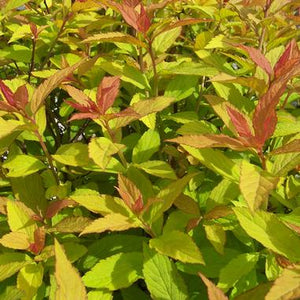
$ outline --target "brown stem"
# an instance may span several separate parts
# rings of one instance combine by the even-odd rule
[[[261,52],[264,52],[264,41],[266,32],[266,28],[263,24],[262,32],[259,39],[259,48]],[[263,10],[264,12],[264,18],[265,20],[268,16],[268,10],[270,6],[270,1],[267,1],[267,2]]]
[[[158,95],[158,78],[156,66],[155,57],[152,45],[152,42],[149,38],[148,41],[148,51],[152,62],[153,70],[153,93],[156,98]]]
[[[30,65],[28,73],[28,81],[30,84],[30,81],[33,69],[34,69],[35,51],[36,47],[36,40],[34,37],[32,40],[33,49],[32,47],[32,53]]]
[[[258,155],[261,161],[262,165],[262,169],[265,170],[266,170],[266,159],[263,153],[262,149],[259,149],[258,151]]]

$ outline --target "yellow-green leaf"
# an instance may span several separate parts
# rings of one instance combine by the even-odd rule
[[[236,207],[233,209],[242,227],[247,233],[251,237],[259,242],[267,248],[273,251],[286,257],[292,261],[300,261],[300,238],[294,231],[290,229],[286,226],[277,218],[275,214],[263,211],[259,211],[251,213],[249,209],[242,207]]]
[[[158,177],[171,179],[175,180],[178,178],[177,177],[174,171],[170,166],[169,164],[163,161],[155,160],[151,161],[147,161],[139,164],[135,164],[135,168],[136,167],[143,170],[147,173]]]
[[[11,232],[1,237],[0,242],[4,247],[15,249],[23,250],[28,249],[30,245],[27,234],[23,232],[22,232],[14,231],[16,232]]]
[[[83,280],[86,286],[94,288],[109,289],[110,291],[117,290],[121,288],[125,288],[129,286],[137,280],[142,277],[142,270],[143,260],[141,252],[130,252],[128,253],[121,253],[111,256],[106,259],[101,260],[89,271],[83,276]]]
[[[150,247],[155,249],[160,253],[171,257],[177,260],[179,260],[185,263],[189,263],[204,264],[204,261],[201,253],[197,246],[189,235],[179,231],[174,231],[167,232],[167,233],[157,238],[150,240]]]
[[[45,164],[44,164],[38,159],[32,156],[26,155],[17,155],[11,159],[7,161],[3,164],[3,167],[8,169],[9,171],[7,174],[8,177],[21,177],[29,175],[37,172],[38,171],[46,168]]]
[[[216,251],[222,255],[224,254],[224,247],[226,240],[226,234],[222,226],[218,224],[205,224],[204,227],[207,239],[209,240],[215,249]]]
[[[130,218],[126,216],[116,213],[112,214],[110,214],[106,215],[102,218],[97,219],[89,225],[82,231],[81,236],[82,234],[95,233],[101,233],[108,230],[113,231],[122,231],[126,230],[130,228],[136,228],[142,225],[141,224],[137,219]]]
[[[88,146],[89,156],[100,168],[105,169],[110,161],[111,160],[111,156],[117,153],[123,149],[125,148],[125,146],[121,144],[115,143],[104,137],[98,137],[100,138],[96,138],[92,139]]]
[[[40,264],[32,263],[27,265],[20,270],[17,277],[17,285],[18,289],[24,291],[25,295],[22,299],[23,300],[32,300],[36,294],[38,289],[41,285],[43,281],[44,270],[42,264]]]
[[[269,193],[274,189],[279,179],[270,175],[265,172],[259,171],[259,169],[253,165],[245,161],[243,161],[240,167],[240,182],[239,184],[241,192],[247,203],[252,212],[257,209],[263,204],[267,205]]]
[[[67,258],[63,248],[58,242],[59,241],[55,240],[55,255],[56,259],[55,266],[55,275],[57,286],[56,295],[56,299],[63,300],[87,300],[86,290],[78,271],[75,269]]]

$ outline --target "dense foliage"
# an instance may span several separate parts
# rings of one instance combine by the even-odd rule
[[[300,132],[299,95],[300,87],[299,0],[166,0],[162,1],[114,0],[35,0],[2,0],[0,15],[0,148],[1,152],[0,209],[0,299],[55,299],[59,300],[104,299],[157,299],[162,300],[205,299],[214,300],[237,299],[300,299]]]

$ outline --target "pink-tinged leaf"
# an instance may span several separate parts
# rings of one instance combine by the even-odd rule
[[[270,63],[266,57],[257,49],[255,48],[242,45],[239,45],[239,49],[240,48],[246,51],[255,64],[262,68],[267,74],[271,77],[273,73],[272,67]]]
[[[136,8],[123,4],[120,4],[116,3],[116,6],[119,10],[121,14],[126,22],[127,23],[135,29],[138,30],[137,23],[138,16],[138,12],[134,9]]]
[[[90,100],[91,99],[80,90],[70,85],[66,85],[62,88],[65,89],[70,96],[80,105],[85,106],[89,106],[93,103],[95,108],[97,107],[95,103],[94,102]]]
[[[207,288],[208,296],[209,300],[228,300],[228,298],[220,288],[219,288],[212,282],[208,279],[202,274],[199,271],[198,275],[199,275],[206,286]]]
[[[145,10],[143,5],[141,5],[140,12],[140,13],[137,19],[137,26],[139,31],[145,34],[149,29],[151,25],[151,23],[150,19],[147,14]]]
[[[135,8],[139,3],[140,5],[141,0],[123,0],[123,4],[127,5],[127,6]]]
[[[99,118],[99,114],[97,113],[77,113],[73,115],[68,121],[69,122],[76,120],[89,119],[95,119]]]
[[[36,39],[38,38],[38,32],[37,27],[34,23],[30,23],[30,29],[32,34],[35,40]]]
[[[16,102],[16,107],[24,111],[26,106],[28,103],[28,91],[26,85],[21,85],[16,91],[13,96],[14,100],[15,104]]]
[[[300,52],[297,43],[295,39],[293,39],[287,46],[285,50],[279,59],[274,67],[275,78],[278,78],[288,70],[294,65],[296,61],[300,60]]]
[[[237,110],[229,106],[227,106],[226,109],[229,115],[234,126],[240,137],[247,137],[245,138],[252,137],[253,135],[251,129],[247,120],[244,115]]]
[[[18,110],[14,107],[3,101],[0,101],[0,110],[8,112],[17,112]]]
[[[189,135],[183,136],[168,140],[167,141],[185,145],[193,147],[198,149],[227,147],[238,151],[243,151],[248,148],[243,144],[243,142],[236,139],[230,137],[226,135],[220,134],[218,135],[208,134],[206,135]]]
[[[257,144],[263,145],[268,138],[271,137],[274,132],[277,123],[276,110],[275,112],[276,107],[279,102],[280,98],[283,94],[285,92],[288,81],[295,76],[300,75],[300,61],[298,61],[285,73],[277,79],[273,81],[269,89],[261,98],[255,110],[253,117],[253,125],[255,133],[255,137]]]
[[[296,139],[291,142],[286,144],[281,147],[274,150],[269,154],[273,155],[288,153],[291,153],[300,152],[300,139]]]
[[[116,76],[112,77],[104,77],[101,83],[98,88],[97,93],[97,104],[100,112],[103,114],[112,106],[119,92],[120,84],[120,77]]]
[[[29,249],[29,250],[35,254],[39,254],[43,249],[45,245],[45,239],[46,235],[45,228],[43,227],[39,227],[35,230],[34,235],[34,243],[30,244]]]
[[[54,201],[50,203],[48,207],[46,212],[45,217],[49,219],[56,215],[58,212],[64,208],[73,205],[71,206],[78,204],[74,201],[69,199],[64,199],[62,200]]]
[[[8,86],[6,86],[4,82],[1,79],[0,81],[0,89],[5,99],[10,105],[15,106],[15,102],[13,97],[13,93]]]
[[[121,197],[124,201],[127,206],[134,212],[136,213],[141,212],[144,206],[143,204],[143,200],[142,195],[140,191],[132,181],[131,181],[123,175],[119,174],[118,177],[118,191]]]

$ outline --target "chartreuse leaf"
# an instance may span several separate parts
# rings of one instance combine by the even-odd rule
[[[84,228],[84,229],[81,233],[81,235],[91,233],[101,233],[108,230],[113,231],[122,231],[126,230],[130,228],[135,228],[141,226],[141,223],[136,219],[127,217],[120,214],[114,213],[116,214],[109,214],[92,222],[91,224]]]
[[[31,263],[32,261],[30,257],[25,254],[16,252],[11,252],[13,253],[5,253],[0,255],[0,281],[2,281],[9,277],[13,275],[26,265]]]
[[[77,189],[70,197],[70,198],[86,208],[91,211],[105,216],[105,215],[113,213],[118,213],[125,216],[129,216],[132,214],[128,208],[124,203],[122,199],[108,195],[100,194],[96,191],[87,189]]]
[[[224,254],[224,247],[226,240],[226,234],[222,226],[218,224],[205,224],[204,227],[207,238],[211,243],[215,250],[222,255]]]
[[[278,263],[276,259],[276,257],[273,253],[269,253],[266,258],[265,267],[265,274],[269,281],[272,281],[279,277],[280,274],[282,270]]]
[[[10,227],[11,231],[16,232],[22,232],[26,234],[30,242],[33,241],[34,232],[37,228],[37,226],[35,222],[31,217],[27,207],[21,202],[19,201],[8,201],[7,204],[7,215],[9,227]]]
[[[170,208],[176,199],[183,191],[185,187],[191,179],[192,178],[197,174],[195,173],[191,174],[189,174],[180,179],[173,182],[159,192],[156,197],[157,199],[162,200],[156,202],[152,205],[149,214],[150,221],[153,222],[159,218],[162,214],[162,213]]]
[[[218,174],[219,174],[230,180],[234,181],[238,181],[239,177],[239,166],[236,164],[219,150],[209,149],[196,149],[192,147],[183,145],[181,146],[194,157],[200,161],[205,166]]]
[[[289,260],[294,261],[300,261],[300,239],[298,235],[293,231],[283,224],[277,217],[277,216],[271,213],[263,211],[258,211],[252,214],[248,209],[241,207],[237,207],[233,209],[242,227],[247,233],[251,237],[259,242],[269,249],[288,258]]]
[[[10,0],[9,2],[8,0],[6,7],[5,5],[5,9],[6,13],[8,11],[16,8],[23,5],[23,4],[27,4],[25,3],[29,2],[29,0]]]
[[[165,91],[164,95],[168,97],[172,97],[176,98],[176,101],[178,101],[186,98],[190,96],[196,91],[196,87],[199,77],[195,76],[176,75],[170,82],[169,82]]]
[[[55,265],[55,276],[57,285],[56,294],[56,299],[61,299],[72,300],[76,299],[81,300],[86,300],[87,296],[86,291],[81,278],[80,277],[79,272],[75,269],[67,258],[63,248],[58,242],[59,241],[55,240],[55,256],[56,260]]]
[[[67,165],[78,167],[79,166],[85,166],[89,164],[88,147],[86,144],[78,143],[74,143],[70,144],[66,144],[61,146],[57,151],[55,155],[52,155],[53,158],[60,163]]]
[[[290,269],[286,268],[287,269],[284,269],[280,277],[277,278],[273,284],[273,285],[264,299],[269,300],[282,300],[299,299],[300,295],[300,272],[299,268],[294,269]]]
[[[147,173],[158,177],[172,179],[177,179],[177,177],[173,170],[167,162],[161,161],[156,160],[154,161],[147,161],[139,164],[135,164],[135,168],[136,167],[143,170]]]
[[[46,167],[40,160],[32,156],[26,155],[16,155],[16,156],[7,161],[3,164],[3,167],[8,169],[9,171],[7,174],[8,177],[15,177],[26,176],[35,173],[40,170],[45,169]]]
[[[41,285],[43,281],[44,269],[42,265],[43,264],[39,264],[34,263],[24,266],[19,272],[17,278],[17,287],[21,290],[25,292],[25,296],[21,298],[23,299],[21,300],[32,300],[33,298],[36,294],[38,289]]]
[[[158,151],[160,144],[160,137],[157,131],[150,129],[149,130],[145,132],[139,140],[136,146],[134,147],[132,155],[132,161],[135,163],[140,163],[148,161],[152,156],[154,153]]]
[[[217,286],[226,292],[227,291],[237,283],[239,279],[240,279],[245,275],[249,273],[255,266],[259,258],[259,253],[244,253],[239,255],[235,258],[230,261],[225,267],[221,269],[218,285]]]
[[[92,139],[88,146],[89,156],[100,168],[105,169],[110,161],[111,160],[111,156],[117,153],[123,149],[125,148],[125,146],[121,144],[114,143],[108,139],[104,137],[100,137],[98,138]]]
[[[169,256],[177,260],[187,263],[199,263],[204,264],[203,258],[200,251],[196,245],[193,240],[188,234],[176,230],[170,231],[157,238],[152,239],[149,244],[151,248],[155,248],[161,254]]]
[[[297,151],[296,153],[289,153],[279,154],[274,157],[273,164],[270,173],[274,174],[276,176],[286,176],[290,170],[294,169],[296,166],[300,164],[300,155]]]
[[[268,202],[268,198],[269,194],[275,187],[277,182],[278,182],[278,178],[272,176],[265,172],[261,172],[258,168],[251,164],[245,161],[243,161],[241,165],[240,178],[240,182],[239,184],[241,192],[247,203],[251,211],[258,209],[263,204],[266,206]]]
[[[144,245],[144,262],[143,271],[144,277],[147,287],[150,292],[152,299],[167,300],[184,300],[188,299],[188,294],[187,289],[183,280],[180,276],[178,272],[174,263],[167,257],[163,255],[158,253],[154,250],[149,248],[145,243]]]
[[[155,52],[155,53],[160,54],[164,53],[167,49],[171,47],[179,36],[180,36],[181,30],[180,26],[176,28],[172,29],[157,36],[155,38],[153,42],[153,48]]]
[[[142,277],[142,262],[143,260],[142,253],[138,252],[131,252],[127,253],[120,253],[103,260],[101,260],[88,272],[83,276],[83,281],[87,287],[98,288],[103,288],[107,289],[111,291],[117,290],[121,288],[125,288],[129,286],[137,280]]]
[[[97,290],[95,291],[90,291],[87,296],[88,296],[88,300],[112,300],[113,298],[112,292],[108,291],[101,290],[97,291]]]

